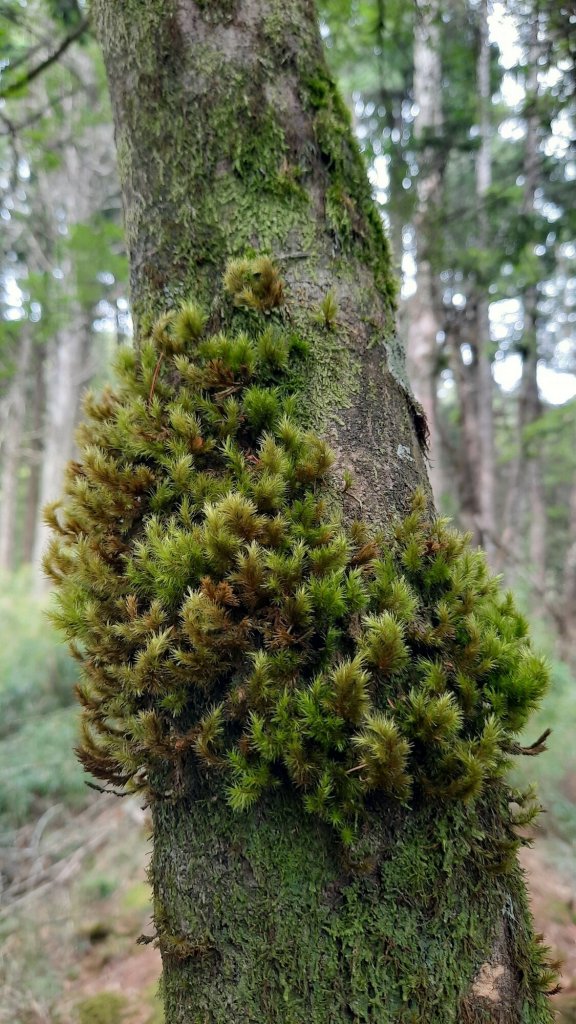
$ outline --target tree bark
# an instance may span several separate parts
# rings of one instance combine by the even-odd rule
[[[409,378],[416,397],[425,411],[429,429],[429,477],[436,503],[440,505],[443,491],[442,450],[437,418],[438,333],[440,329],[432,260],[438,236],[438,222],[443,177],[442,150],[437,144],[443,128],[442,105],[442,73],[439,32],[439,11],[436,2],[421,5],[416,14],[414,37],[414,101],[418,109],[414,125],[414,133],[421,146],[419,157],[420,170],[417,180],[417,206],[413,222],[416,239],[416,293],[408,300],[407,361]]]
[[[34,533],[34,547],[33,562],[39,587],[47,586],[41,570],[42,557],[50,531],[42,517],[42,509],[57,498],[61,490],[66,465],[73,456],[75,448],[74,433],[78,421],[81,394],[88,381],[86,370],[86,358],[91,325],[89,313],[81,308],[78,303],[73,303],[70,310],[71,318],[57,333],[49,344],[45,364],[45,376],[44,387],[46,400],[43,430],[44,441],[40,479],[40,495],[38,519]]]
[[[31,401],[28,444],[29,450],[29,474],[26,492],[22,549],[22,560],[24,564],[32,563],[34,555],[36,532],[38,525],[38,510],[40,499],[40,484],[43,452],[42,437],[43,417],[45,402],[45,385],[44,374],[45,346],[37,345],[33,354]]]
[[[2,431],[1,458],[0,553],[0,569],[7,571],[15,568],[16,560],[18,509],[18,474],[26,415],[26,396],[30,363],[32,352],[32,343],[29,330],[25,327],[19,340],[19,345],[14,376],[4,403]]]
[[[476,544],[482,543],[478,525],[480,521],[479,485],[480,475],[480,439],[478,405],[479,400],[478,369],[474,337],[468,335],[468,322],[459,312],[450,314],[445,320],[446,345],[455,386],[458,415],[459,436],[452,459],[458,498],[458,516],[463,529],[471,534]],[[467,365],[463,359],[463,347],[465,343],[473,354],[473,362]]]
[[[503,559],[510,559],[512,579],[516,567],[527,560],[536,586],[535,603],[539,603],[545,587],[546,569],[546,510],[543,490],[542,469],[539,453],[527,435],[529,428],[543,415],[537,376],[539,358],[538,343],[538,289],[536,283],[530,281],[523,290],[522,372],[518,400],[518,451],[512,470],[506,512],[506,525],[503,541]],[[523,164],[523,191],[522,214],[528,218],[534,215],[537,190],[541,179],[540,130],[537,107],[539,89],[538,80],[538,59],[541,53],[541,45],[538,39],[538,21],[535,17],[530,29],[530,37],[528,41],[528,70],[526,83],[525,114],[526,133]]]
[[[346,114],[325,70],[313,0],[93,0],[110,83],[132,272],[132,295],[137,324],[146,328],[153,316],[184,297],[195,296],[214,312],[226,259],[252,249],[272,253],[282,270],[295,331],[331,289],[339,305],[335,331],[315,330],[311,371],[297,394],[304,419],[329,440],[337,456],[335,480],[352,479],[341,497],[347,517],[361,515],[377,526],[408,506],[415,485],[426,485],[422,415],[406,388],[394,323],[390,260]],[[303,813],[297,794],[275,795],[243,815],[234,815],[221,798],[217,784],[188,764],[181,795],[153,800],[154,842],[151,869],[156,923],[163,960],[163,987],[167,1024],[303,1024],[343,1024],[349,1022],[549,1022],[546,1000],[529,980],[532,939],[520,874],[487,875],[478,858],[478,836],[500,831],[502,796],[496,788],[481,806],[439,809],[425,806],[401,810],[376,801],[352,866],[332,831]]]
[[[568,536],[568,541],[562,579],[561,599],[559,603],[561,608],[560,635],[562,657],[572,666],[575,662],[576,612],[576,479],[570,490]]]
[[[48,585],[42,571],[42,560],[49,533],[43,514],[44,507],[56,499],[60,493],[65,469],[75,450],[74,436],[80,413],[81,397],[90,380],[92,373],[89,357],[91,341],[92,313],[75,293],[77,288],[72,261],[69,256],[60,263],[63,276],[63,286],[73,297],[67,297],[68,307],[66,320],[49,340],[44,365],[44,421],[42,426],[43,446],[39,487],[39,499],[34,539],[33,562],[37,587],[42,590]],[[68,142],[62,154],[62,167],[43,184],[47,208],[53,209],[56,197],[65,213],[67,228],[87,221],[93,212],[95,198],[89,173],[82,160],[82,151]],[[50,227],[56,233],[56,223]]]
[[[476,341],[477,357],[479,450],[480,454],[478,490],[480,509],[479,536],[491,565],[495,559],[495,470],[493,404],[493,388],[489,308],[488,296],[484,292],[484,283],[481,279],[476,310],[477,336]],[[492,183],[492,164],[491,149],[492,141],[490,64],[491,58],[489,37],[487,0],[482,0],[479,11],[479,45],[477,75],[480,110],[480,146],[478,151],[476,167],[476,192],[479,209],[479,246],[481,250],[489,248],[489,227],[487,207],[487,195]]]

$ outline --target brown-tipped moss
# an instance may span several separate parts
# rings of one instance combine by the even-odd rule
[[[245,258],[229,261],[224,278],[224,288],[232,297],[236,305],[263,312],[269,311],[282,305],[283,301],[283,282],[273,262],[269,257],[263,256],[252,259]]]
[[[325,441],[299,426],[290,395],[290,381],[304,350],[277,320],[273,328],[257,318],[280,303],[284,287],[271,261],[264,257],[230,264],[225,283],[235,302],[252,310],[236,316],[253,331],[205,336],[206,318],[192,302],[161,319],[136,353],[119,354],[117,391],[88,401],[80,460],[69,467],[63,504],[48,511],[55,535],[45,561],[59,591],[53,618],[74,644],[84,672],[79,694],[84,710],[80,756],[91,773],[112,783],[142,788],[171,769],[173,785],[182,784],[183,764],[192,751],[204,771],[221,773],[234,809],[250,808],[266,791],[289,785],[300,791],[306,809],[331,823],[348,840],[374,790],[402,802],[423,793],[437,800],[471,800],[504,771],[513,740],[546,688],[547,667],[531,649],[524,621],[487,569],[484,557],[445,521],[430,516],[424,494],[415,493],[412,512],[383,536],[375,536],[366,523],[345,526],[323,500],[333,455]]]

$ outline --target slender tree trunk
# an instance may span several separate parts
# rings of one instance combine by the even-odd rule
[[[529,69],[527,87],[526,135],[524,169],[524,195],[523,212],[529,216],[534,214],[537,190],[541,177],[541,160],[539,147],[541,134],[538,116],[538,59],[541,49],[538,37],[539,20],[536,15],[532,21],[529,51]],[[538,587],[541,591],[545,585],[546,563],[546,511],[543,491],[542,468],[538,452],[531,444],[529,454],[529,478],[528,491],[529,499],[530,563]],[[543,413],[537,378],[538,358],[538,291],[536,283],[524,290],[524,324],[527,373],[525,427],[535,423]]]
[[[536,585],[536,603],[540,598],[545,585],[546,565],[546,510],[543,490],[542,469],[538,451],[527,435],[527,431],[543,415],[537,377],[538,361],[538,291],[536,283],[530,283],[523,291],[522,369],[518,405],[518,453],[512,468],[506,512],[506,525],[503,542],[504,559],[509,557],[513,576],[515,566],[528,559],[532,576]],[[531,25],[528,49],[528,73],[526,85],[525,114],[526,134],[523,167],[524,178],[522,212],[527,217],[534,215],[536,194],[540,179],[541,159],[539,150],[540,134],[537,109],[538,91],[538,57],[541,51],[538,39],[538,22],[536,18]],[[523,543],[528,535],[528,547]]]
[[[481,282],[476,311],[477,332],[476,345],[478,368],[478,418],[480,455],[478,489],[480,508],[480,519],[479,530],[482,544],[491,563],[495,561],[495,470],[493,404],[493,388],[489,310],[488,297]],[[492,134],[490,66],[490,50],[487,0],[482,0],[479,12],[479,26],[480,34],[477,75],[480,110],[480,147],[478,151],[476,170],[476,192],[479,209],[479,246],[481,250],[489,247],[490,242],[487,204],[487,195],[492,183],[492,159],[491,154]]]
[[[29,331],[24,327],[19,343],[14,378],[10,386],[4,405],[2,431],[1,458],[0,551],[0,568],[7,571],[16,568],[16,529],[18,517],[18,474],[26,415],[26,396],[32,349],[32,343]]]
[[[33,561],[37,571],[37,578],[41,586],[45,585],[41,570],[42,555],[50,532],[42,517],[42,509],[57,498],[61,491],[65,467],[74,454],[74,432],[78,419],[81,392],[88,383],[86,372],[86,337],[90,332],[90,316],[77,304],[71,310],[71,319],[56,335],[49,344],[46,358],[44,383],[46,398],[43,432],[44,440],[40,480],[39,516],[35,532]]]
[[[312,372],[300,383],[299,404],[309,422],[329,439],[337,455],[337,476],[347,470],[353,481],[343,497],[345,514],[383,523],[408,505],[414,486],[426,483],[421,417],[404,383],[391,302],[390,260],[346,115],[325,69],[312,0],[94,0],[93,8],[104,51],[111,91],[131,262],[134,311],[140,325],[182,296],[194,295],[207,305],[215,302],[226,260],[250,248],[272,253],[283,270],[295,330],[310,329],[310,313],[331,288],[338,302],[337,329],[314,329]],[[524,969],[532,942],[520,875],[488,876],[476,860],[474,830],[499,828],[496,795],[477,808],[396,810],[376,803],[364,831],[362,864],[351,867],[332,831],[303,813],[297,795],[276,795],[244,815],[233,815],[211,782],[189,765],[180,796],[153,801],[154,839],[151,876],[164,970],[163,987],[167,1024],[326,1024],[425,1021],[429,1024],[550,1021],[544,998],[529,990]],[[182,936],[188,953],[180,957],[163,937]]]
[[[575,644],[576,634],[576,478],[570,490],[568,545],[565,560],[563,573],[561,597],[559,604],[561,608],[561,648],[562,656],[573,666],[576,661],[576,648]]]
[[[44,346],[35,345],[33,355],[31,401],[28,444],[29,450],[29,474],[26,495],[22,549],[22,559],[25,564],[31,563],[34,556],[35,540],[38,521],[38,510],[40,499],[40,485],[43,447],[42,442],[42,433],[45,399],[44,365],[45,355]]]
[[[79,418],[81,394],[89,382],[91,373],[88,357],[91,331],[91,313],[76,296],[69,303],[66,321],[57,331],[48,344],[45,362],[44,387],[45,397],[40,491],[34,542],[33,562],[38,586],[42,588],[47,585],[41,569],[43,552],[49,535],[49,529],[43,519],[43,509],[60,495],[65,468],[75,451],[74,433]],[[57,179],[45,182],[45,190],[53,203],[55,194],[65,212],[68,226],[85,222],[92,211],[94,198],[82,164],[82,153],[70,145],[64,151]],[[74,294],[76,284],[72,262],[69,257],[60,261],[66,289]]]
[[[543,489],[542,468],[538,452],[533,442],[527,441],[524,435],[521,441],[522,446],[528,449],[526,459],[527,471],[525,484],[527,501],[524,512],[528,522],[529,546],[528,556],[531,571],[536,587],[535,601],[538,605],[545,586],[546,574],[546,508]],[[530,289],[530,293],[524,296],[524,331],[530,350],[525,354],[523,374],[525,380],[522,434],[542,416],[542,407],[537,378],[538,359],[536,325],[536,289]]]
[[[463,320],[458,314],[445,322],[446,346],[455,386],[458,414],[459,437],[452,454],[452,463],[458,498],[458,511],[460,523],[465,530],[471,534],[475,544],[481,544],[481,538],[478,526],[480,518],[479,494],[480,458],[478,414],[478,368],[476,360],[467,366],[464,362],[462,352],[463,343],[467,343],[471,351],[474,351],[471,340],[463,336]]]
[[[440,327],[434,284],[432,260],[438,237],[438,222],[442,185],[442,152],[437,143],[443,129],[442,106],[442,74],[439,32],[439,10],[436,2],[421,4],[416,14],[414,44],[414,100],[418,109],[414,126],[415,137],[422,147],[419,156],[420,170],[417,181],[418,202],[414,220],[417,253],[416,262],[416,291],[408,303],[407,360],[409,378],[415,394],[426,414],[430,434],[429,445],[429,477],[436,503],[440,503],[444,488],[442,468],[441,442],[438,426],[437,392],[438,350],[437,338]]]

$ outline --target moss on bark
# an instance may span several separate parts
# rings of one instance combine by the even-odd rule
[[[297,387],[309,424],[325,435],[337,456],[339,477],[353,482],[340,497],[347,517],[361,514],[376,525],[407,509],[414,487],[426,481],[422,420],[405,384],[393,313],[395,287],[388,250],[346,114],[323,63],[313,0],[91,0],[110,82],[131,265],[135,319],[145,328],[157,314],[191,295],[210,305],[227,259],[255,250],[273,253],[304,316],[296,325],[312,344],[314,360]],[[481,809],[393,811],[386,805],[374,806],[356,865],[345,864],[332,830],[303,815],[296,800],[274,797],[244,817],[236,817],[204,782],[204,789],[156,801],[152,871],[168,1024],[333,1024],[399,1021],[542,1024],[550,1020],[520,877],[488,875],[481,850],[483,831],[499,842],[506,817],[497,793]],[[339,306],[336,331],[310,326],[310,314],[331,289]],[[499,981],[491,993],[475,983],[486,964],[494,965]],[[226,320],[222,310],[209,306],[214,323]]]
[[[204,798],[155,807],[156,840],[152,871],[156,894],[156,917],[160,933],[185,940],[188,952],[179,960],[168,952],[163,987],[168,1020],[177,1024],[226,1024],[231,1020],[261,1024],[324,1024],[345,1022],[450,1024],[462,1021],[539,1022],[551,1020],[545,996],[538,992],[540,973],[533,959],[522,881],[518,873],[487,877],[482,835],[494,828],[494,793],[480,809],[453,807],[441,815],[422,807],[408,816],[381,804],[354,855],[354,864],[348,863],[323,825],[303,818],[297,801],[284,796],[248,815],[232,819],[220,801],[207,791]],[[468,997],[479,967],[491,958],[496,944],[518,966],[512,984],[502,971],[502,989],[477,1000]]]

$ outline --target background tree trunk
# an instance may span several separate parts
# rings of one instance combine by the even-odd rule
[[[43,415],[45,403],[45,375],[44,371],[45,355],[45,346],[38,345],[34,348],[31,381],[31,402],[28,444],[28,455],[29,473],[26,490],[22,552],[22,560],[25,565],[33,562],[36,532],[38,525],[38,510],[40,499],[40,486],[43,448],[42,439]]]
[[[438,314],[435,281],[432,259],[439,235],[438,226],[439,209],[441,205],[443,148],[438,143],[443,130],[442,105],[442,75],[438,5],[433,2],[422,5],[416,16],[414,39],[414,101],[418,109],[415,120],[414,133],[421,146],[419,157],[421,169],[417,184],[418,199],[414,219],[416,242],[416,292],[408,303],[407,358],[410,382],[426,414],[430,434],[429,445],[429,476],[435,501],[439,504],[444,490],[437,406],[438,349],[437,338],[441,324]]]
[[[1,450],[2,460],[0,520],[0,569],[7,571],[13,569],[16,564],[18,489],[18,470],[21,460],[21,452],[26,420],[26,398],[32,351],[31,331],[27,330],[22,333],[16,358],[16,371],[3,405],[2,416],[2,439]]]
[[[60,260],[63,286],[72,296],[65,321],[59,326],[47,345],[43,381],[44,413],[42,429],[43,445],[39,486],[39,500],[36,511],[37,518],[34,534],[33,561],[37,586],[42,590],[48,585],[41,568],[43,554],[50,531],[44,521],[43,512],[45,506],[56,499],[61,491],[65,468],[75,451],[75,430],[79,417],[82,394],[91,378],[90,352],[92,325],[92,312],[77,293],[77,284],[71,259],[69,255]],[[82,171],[81,154],[71,142],[66,146],[58,172],[46,181],[45,189],[52,203],[57,196],[65,215],[66,226],[69,231],[77,224],[86,222],[93,211],[93,199],[90,176]],[[56,224],[50,227],[55,232]]]
[[[539,606],[546,584],[546,517],[541,461],[537,446],[527,433],[543,414],[537,375],[539,358],[538,333],[538,290],[536,282],[530,281],[523,289],[523,326],[521,343],[522,369],[518,400],[518,450],[510,476],[503,543],[503,560],[509,559],[512,579],[519,566],[527,559],[535,587],[535,606]],[[522,214],[527,218],[535,216],[537,191],[541,183],[542,157],[540,151],[541,132],[538,113],[539,86],[538,79],[539,58],[543,50],[538,38],[539,24],[535,15],[529,29],[525,106],[525,126],[526,134],[523,164],[523,191]],[[524,542],[528,535],[528,547]]]
[[[489,562],[493,565],[495,558],[495,477],[492,359],[490,350],[491,342],[488,295],[484,293],[485,281],[481,279],[476,302],[477,400],[478,406],[479,449],[480,455],[478,488],[480,511],[480,521],[477,529],[479,541],[486,552]],[[489,35],[487,0],[482,0],[479,10],[479,45],[477,75],[480,110],[480,146],[478,152],[476,168],[476,192],[479,209],[479,248],[483,250],[489,247],[488,193],[492,183],[492,147],[491,100],[492,96],[490,75],[491,53]]]
[[[43,520],[42,511],[47,504],[57,498],[61,490],[65,467],[74,454],[75,447],[74,434],[78,420],[81,394],[88,381],[86,370],[86,359],[91,327],[91,319],[89,313],[76,304],[76,309],[71,311],[71,320],[61,328],[49,344],[45,365],[45,381],[44,385],[46,400],[43,431],[44,441],[40,480],[40,499],[37,511],[38,519],[34,535],[34,552],[33,557],[38,583],[41,588],[46,587],[46,580],[40,569],[44,549],[50,532]]]
[[[377,525],[406,508],[415,485],[426,484],[422,416],[405,385],[394,325],[390,260],[347,118],[324,66],[313,0],[124,0],[94,0],[93,7],[104,51],[113,103],[137,323],[145,327],[157,312],[192,294],[207,305],[217,303],[225,261],[249,247],[273,253],[283,272],[294,329],[298,331],[331,288],[338,299],[338,329],[315,331],[313,367],[297,398],[309,424],[325,434],[337,454],[335,484],[347,470],[354,481],[342,498],[347,516],[363,515]],[[551,1020],[544,997],[535,992],[530,966],[532,945],[523,887],[518,873],[488,876],[479,853],[480,833],[501,841],[503,795],[496,788],[481,806],[400,810],[375,802],[352,867],[331,830],[303,814],[296,795],[273,797],[243,816],[232,815],[214,783],[188,765],[184,795],[153,801],[154,845],[151,869],[156,919],[163,956],[163,988],[168,1024],[303,1024],[342,1024],[353,1021],[510,1022]],[[179,958],[161,936],[181,938],[188,953]]]

